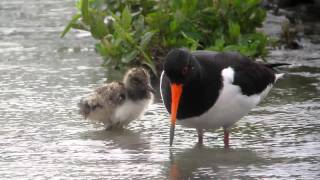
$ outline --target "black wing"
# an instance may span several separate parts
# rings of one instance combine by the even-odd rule
[[[195,55],[201,64],[206,67],[210,66],[219,67],[214,74],[220,76],[223,69],[230,67],[235,71],[233,84],[240,86],[242,93],[248,96],[255,94],[259,94],[268,87],[267,86],[275,82],[275,72],[272,68],[279,65],[273,66],[271,63],[269,67],[269,65],[257,63],[247,57],[243,56],[238,53],[229,52],[221,53],[212,53],[203,51],[205,52],[196,53]]]

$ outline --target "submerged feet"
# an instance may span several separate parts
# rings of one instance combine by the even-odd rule
[[[197,145],[199,146],[203,146],[203,135],[204,133],[203,129],[197,129],[198,138],[198,142]]]
[[[229,142],[229,132],[228,128],[223,127],[224,135],[224,148],[225,150],[229,150],[230,149]],[[197,129],[198,139],[197,146],[202,147],[203,145],[203,140],[204,130],[202,129]]]

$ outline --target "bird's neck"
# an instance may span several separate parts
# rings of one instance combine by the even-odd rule
[[[131,101],[136,101],[150,98],[150,92],[145,89],[134,89],[128,88],[127,91],[128,99],[133,100]]]

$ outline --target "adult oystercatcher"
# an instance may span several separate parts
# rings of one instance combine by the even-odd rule
[[[209,51],[200,51],[190,52],[184,49],[172,49],[167,56],[164,65],[164,70],[161,75],[160,86],[161,94],[165,107],[171,115],[170,146],[172,146],[176,121],[180,124],[184,126],[197,129],[198,135],[198,144],[203,144],[203,133],[205,129],[215,129],[223,127],[224,131],[224,147],[229,148],[229,128],[237,121],[244,116],[264,98],[278,79],[284,74],[277,74],[273,67],[289,64],[264,64],[254,62],[248,58],[237,53],[227,52],[220,53]]]
[[[153,98],[152,92],[154,91],[150,84],[150,75],[145,69],[141,68],[132,68],[126,73],[124,77],[123,82],[112,82],[105,85],[96,89],[93,93],[86,97],[80,100],[79,107],[79,113],[86,118],[103,123],[106,129],[121,128],[129,124],[133,120],[139,117],[143,113],[146,108],[151,102]]]

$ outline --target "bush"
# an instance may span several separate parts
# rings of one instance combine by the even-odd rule
[[[240,53],[250,57],[263,57],[267,55],[267,51],[266,47],[270,42],[266,35],[261,32],[257,32],[256,28],[261,26],[266,16],[265,10],[260,7],[260,0],[78,0],[77,5],[79,12],[75,15],[62,33],[62,38],[71,28],[79,29],[91,32],[92,36],[99,41],[96,45],[96,50],[104,59],[104,64],[110,66],[120,68],[135,65],[146,65],[152,69],[155,74],[157,71],[155,65],[161,64],[163,58],[171,48],[178,47],[184,47],[193,50],[199,50],[203,49],[219,51],[239,51]]]

